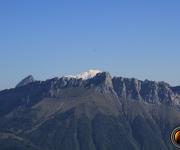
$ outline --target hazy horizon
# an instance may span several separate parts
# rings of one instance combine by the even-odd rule
[[[89,2],[81,1],[48,1],[36,0],[28,1],[19,0],[15,1],[9,0],[7,1],[2,1],[0,7],[0,20],[1,18],[0,39],[1,42],[0,47],[1,51],[0,60],[1,75],[0,80],[0,90],[13,87],[24,77],[31,74],[38,80],[43,80],[57,76],[76,74],[92,69],[98,69],[109,72],[114,76],[133,77],[142,80],[146,79],[158,81],[164,81],[174,85],[180,85],[180,72],[179,68],[180,44],[180,8],[180,0],[171,1],[153,0],[148,2],[128,0],[123,2],[119,1],[97,1],[93,0]]]

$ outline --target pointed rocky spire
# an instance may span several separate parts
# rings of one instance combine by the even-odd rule
[[[16,88],[19,87],[24,86],[35,81],[33,76],[31,75],[30,75],[26,77],[19,82],[16,86]]]

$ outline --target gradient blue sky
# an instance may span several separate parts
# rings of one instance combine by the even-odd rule
[[[76,74],[87,70],[95,68],[111,72],[112,75],[116,75],[128,77],[134,77],[139,79],[164,80],[174,85],[180,85],[180,9],[180,0],[115,0],[61,0],[0,0],[0,89],[14,87],[16,83],[24,77],[31,74],[37,79],[43,80],[57,76],[72,74]]]

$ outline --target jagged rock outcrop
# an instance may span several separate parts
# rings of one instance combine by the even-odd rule
[[[149,103],[154,103],[158,104],[161,103],[165,103],[171,105],[175,105],[179,107],[180,105],[178,104],[180,100],[179,97],[178,88],[172,87],[168,84],[164,82],[158,82],[146,80],[145,81],[141,81],[133,78],[131,79],[119,77],[114,77],[113,79],[113,83],[114,89],[120,98],[126,100],[126,99],[130,100],[134,100],[143,101]]]
[[[34,77],[31,75],[30,75],[26,77],[17,84],[16,87],[19,87],[24,86],[35,81]]]

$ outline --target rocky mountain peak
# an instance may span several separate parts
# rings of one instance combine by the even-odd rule
[[[91,69],[87,71],[79,74],[77,75],[69,75],[64,77],[79,79],[85,80],[95,77],[97,74],[103,72],[99,70],[95,70]]]
[[[76,76],[66,76],[59,78],[54,82],[54,80],[50,80],[50,82],[52,81],[51,87],[59,88],[74,87],[86,87],[99,86],[103,87],[102,86],[112,87],[113,89],[112,83],[112,79],[111,75],[107,72],[101,72],[97,70],[91,70],[89,71]]]
[[[19,82],[16,86],[17,87],[25,86],[26,85],[35,81],[34,77],[31,75],[30,75],[26,77]]]

